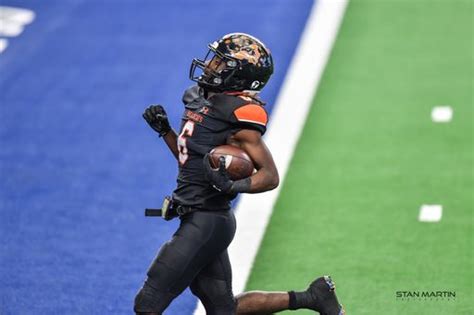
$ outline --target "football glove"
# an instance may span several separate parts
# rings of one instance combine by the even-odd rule
[[[154,131],[155,131],[162,137],[166,135],[171,129],[168,118],[163,106],[159,105],[150,105],[145,111],[142,116]]]
[[[215,169],[211,166],[209,152],[204,156],[203,163],[207,178],[210,182],[213,187],[217,190],[229,194],[234,194],[238,193],[247,192],[250,190],[251,181],[250,177],[236,181],[231,180],[226,170],[225,157],[221,156],[219,159],[219,164],[217,169]]]

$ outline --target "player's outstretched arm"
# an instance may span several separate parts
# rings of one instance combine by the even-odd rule
[[[163,138],[168,147],[176,159],[177,161],[179,157],[179,153],[177,145],[177,135],[176,133],[172,128]]]
[[[172,153],[177,160],[179,154],[177,146],[177,135],[175,131],[171,128],[165,109],[160,105],[150,105],[143,114],[143,118],[146,120],[150,127],[162,137]]]
[[[248,129],[243,129],[236,133],[230,140],[231,143],[239,146],[249,155],[252,160],[257,171],[250,178],[250,187],[247,193],[257,193],[275,189],[279,184],[279,174],[270,151],[263,140],[259,131]]]

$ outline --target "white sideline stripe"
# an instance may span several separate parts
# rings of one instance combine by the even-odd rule
[[[418,219],[421,222],[438,222],[441,220],[442,216],[442,205],[429,205],[425,204],[420,207],[420,211]]]
[[[314,96],[339,28],[348,0],[317,0],[313,6],[295,53],[274,107],[265,141],[272,153],[280,174],[282,183],[285,176],[295,148],[302,130]],[[243,194],[235,210],[237,222],[237,233],[229,249],[229,253],[233,271],[233,290],[235,295],[243,291],[251,271],[253,263],[263,237],[281,186],[276,190],[260,194]],[[203,305],[199,302],[194,314],[199,315],[205,314]]]
[[[453,114],[453,110],[451,106],[443,105],[445,106],[436,106],[432,109],[431,116],[432,121],[438,123],[444,123],[449,122],[452,120]]]

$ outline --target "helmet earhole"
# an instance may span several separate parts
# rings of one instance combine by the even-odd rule
[[[251,85],[251,88],[252,90],[258,88],[260,86],[260,82],[258,81],[253,81]]]
[[[237,66],[237,62],[234,60],[230,60],[227,62],[227,66],[231,67],[235,67]]]

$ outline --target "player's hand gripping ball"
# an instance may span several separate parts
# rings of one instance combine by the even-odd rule
[[[250,180],[249,176],[252,175],[254,168],[253,164],[249,156],[245,152],[238,148],[226,145],[217,147],[209,153],[205,155],[203,161],[206,175],[213,187],[219,191],[232,194],[242,192],[247,192],[250,188]]]
[[[245,178],[251,176],[254,170],[254,165],[252,161],[246,152],[239,148],[235,146],[227,145],[223,145],[213,149],[209,155],[210,163],[213,168],[219,168],[219,161],[221,157],[224,157],[225,167],[226,172],[229,174],[230,179],[237,180]]]

